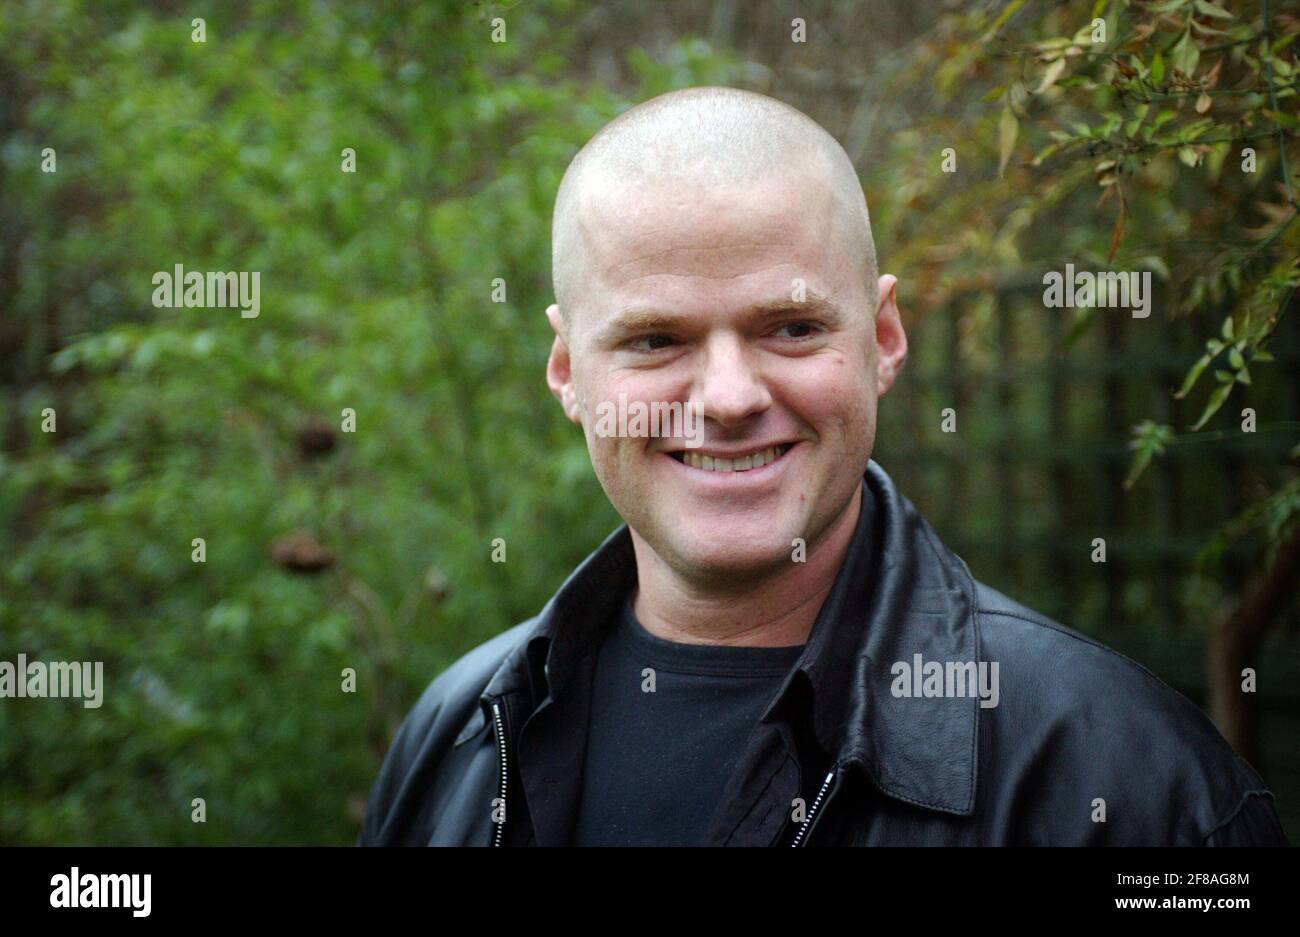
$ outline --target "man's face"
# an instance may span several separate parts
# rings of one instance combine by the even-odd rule
[[[906,349],[892,297],[893,277],[880,278],[888,359],[878,368],[875,310],[833,217],[830,187],[815,180],[772,178],[743,188],[587,188],[580,197],[578,224],[584,246],[575,303],[562,322],[555,306],[548,311],[557,332],[547,378],[571,418],[583,425],[595,473],[616,510],[660,559],[690,580],[723,580],[749,576],[790,561],[795,538],[802,538],[811,550],[851,503],[874,446],[877,397],[887,389]],[[629,403],[695,403],[704,407],[703,446],[688,448],[682,437],[602,437],[596,430],[600,404],[616,405],[622,394]]]

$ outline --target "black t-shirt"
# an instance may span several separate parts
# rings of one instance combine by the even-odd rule
[[[710,822],[750,734],[803,651],[803,647],[742,647],[682,644],[651,635],[634,616],[630,599],[599,649],[594,672],[582,790],[573,837],[573,845],[698,845],[704,841]]]

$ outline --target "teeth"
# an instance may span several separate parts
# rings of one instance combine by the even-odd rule
[[[690,467],[706,471],[723,472],[736,472],[760,468],[773,462],[788,450],[789,446],[775,446],[741,457],[732,459],[706,456],[688,450],[683,453],[682,461]]]

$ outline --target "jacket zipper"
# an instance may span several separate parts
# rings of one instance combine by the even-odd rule
[[[797,831],[791,843],[791,847],[798,847],[802,845],[807,834],[811,828],[814,820],[822,806],[835,775],[834,767],[826,776],[816,797],[807,815]]]
[[[499,795],[501,810],[501,821],[498,825],[493,837],[493,846],[499,848],[502,844],[505,825],[508,815],[506,811],[506,801],[508,774],[507,743],[504,727],[504,718],[498,701],[493,701],[492,707],[500,758],[500,791]]]

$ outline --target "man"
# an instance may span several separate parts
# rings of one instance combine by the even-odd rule
[[[872,459],[878,398],[888,392],[907,354],[892,275],[878,275],[867,207],[855,170],[841,147],[807,116],[770,98],[729,88],[698,88],[661,96],[622,115],[593,138],[570,164],[556,199],[553,234],[555,304],[546,311],[555,333],[546,379],[569,419],[583,427],[594,470],[626,523],[577,569],[540,614],[472,651],[432,682],[400,729],[371,794],[359,843],[457,845],[1285,844],[1270,793],[1197,708],[1138,665],[977,583]],[[597,412],[617,400],[702,407],[703,438],[598,431]]]

